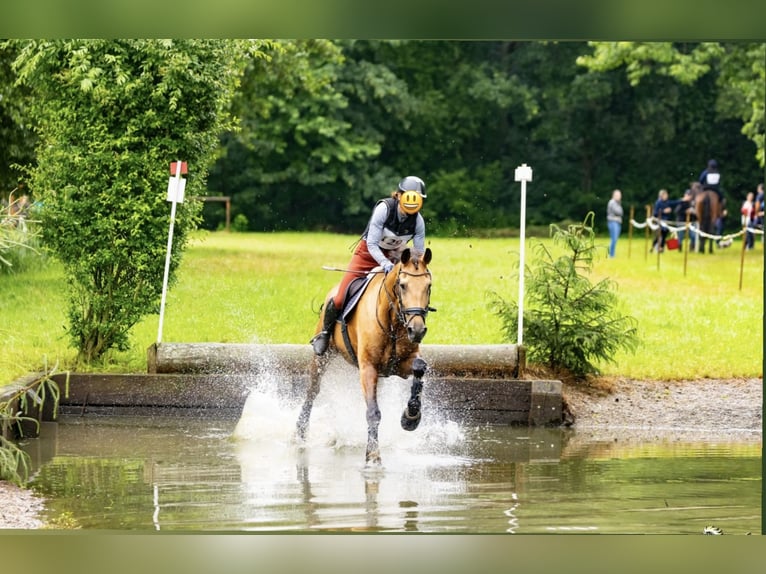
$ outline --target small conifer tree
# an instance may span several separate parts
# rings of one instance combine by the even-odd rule
[[[593,223],[594,215],[591,211],[582,223],[570,225],[565,229],[554,224],[550,226],[554,247],[564,247],[564,253],[557,257],[543,242],[533,245],[540,257],[534,267],[527,266],[525,279],[526,293],[523,327],[525,345],[529,362],[544,365],[556,372],[567,372],[577,377],[598,373],[596,364],[600,361],[614,363],[614,355],[620,348],[634,352],[638,344],[637,323],[633,317],[621,315],[616,308],[615,282],[607,278],[593,284],[587,276],[591,272],[596,251]],[[505,301],[497,293],[489,292],[490,309],[501,318],[503,331],[508,340],[514,340],[517,334],[519,311],[518,303]]]

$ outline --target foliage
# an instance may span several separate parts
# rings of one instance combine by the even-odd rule
[[[685,85],[694,85],[707,74],[715,73],[718,92],[716,107],[722,118],[736,118],[742,121],[741,132],[756,144],[756,158],[760,166],[764,168],[764,133],[766,126],[764,119],[764,108],[766,104],[766,43],[720,43],[676,44],[668,42],[592,42],[593,54],[579,57],[577,63],[596,72],[602,72],[623,67],[632,86],[636,87],[653,74],[668,76]]]
[[[222,140],[223,153],[211,171],[209,188],[235,196],[234,214],[243,213],[256,230],[312,228],[329,224],[343,212],[347,197],[338,190],[351,188],[366,159],[380,152],[379,137],[354,122],[348,114],[349,98],[341,86],[344,57],[338,45],[326,40],[276,41],[267,51],[268,59],[250,58],[240,88],[233,103],[233,110],[240,118],[241,130],[224,134]]]
[[[57,369],[55,368],[46,372],[7,396],[6,400],[0,402],[0,480],[5,480],[21,486],[27,481],[29,470],[29,455],[25,452],[12,440],[6,437],[16,428],[19,435],[23,436],[22,423],[27,422],[34,423],[39,429],[39,421],[34,417],[28,416],[35,408],[41,410],[47,401],[52,401],[54,419],[57,413],[60,396],[60,390],[57,384],[51,377]],[[65,388],[65,397],[68,392],[68,373]]]
[[[12,63],[17,56],[17,48],[12,42],[0,41],[0,189],[4,195],[7,190],[16,188],[21,183],[19,165],[30,164],[34,161],[34,149],[36,142],[36,138],[27,114],[27,109],[29,105],[29,91],[23,86],[16,85],[14,73],[12,69]]]
[[[247,218],[244,214],[240,213],[233,218],[233,220],[231,223],[231,230],[235,232],[246,232],[248,227],[248,222]]]
[[[169,211],[165,196],[169,160],[183,159],[190,166],[186,195],[201,195],[205,187],[206,169],[216,147],[218,133],[233,124],[225,111],[239,77],[240,65],[248,49],[257,55],[258,44],[219,40],[43,40],[21,42],[15,66],[19,80],[34,93],[32,112],[40,139],[36,166],[30,169],[30,188],[41,204],[42,240],[65,266],[69,291],[69,336],[81,362],[92,362],[111,348],[126,349],[129,329],[145,315],[158,311],[164,267]],[[177,209],[170,276],[172,283],[190,232],[199,220],[199,202],[183,202]]]
[[[596,250],[593,223],[594,214],[590,213],[582,223],[563,229],[554,224],[550,228],[554,244],[565,247],[565,253],[556,258],[544,242],[534,244],[541,259],[534,268],[527,267],[525,281],[530,307],[524,309],[523,327],[524,343],[530,349],[527,355],[529,362],[543,364],[557,372],[567,371],[577,377],[598,372],[596,362],[614,362],[614,354],[623,347],[634,351],[638,343],[637,324],[634,318],[621,315],[616,309],[617,301],[612,280],[602,279],[593,285],[586,275],[592,271]],[[501,318],[506,337],[513,342],[517,333],[519,314],[519,302],[507,302],[495,293],[490,293],[492,311]]]
[[[763,134],[762,122],[757,123],[759,84],[755,54],[763,45],[725,44],[706,43],[666,44],[617,43],[603,63],[599,43],[573,42],[299,40],[280,42],[268,62],[257,60],[249,66],[236,100],[236,113],[242,117],[241,130],[222,135],[222,153],[211,171],[209,189],[232,196],[232,211],[247,215],[250,230],[327,230],[358,234],[366,224],[374,201],[389,194],[404,174],[423,176],[430,192],[423,211],[430,234],[471,236],[479,229],[500,229],[518,226],[519,189],[513,178],[515,168],[523,162],[535,168],[534,184],[527,203],[527,224],[547,226],[551,222],[581,221],[587,212],[602,213],[613,189],[621,188],[626,209],[652,203],[661,187],[679,198],[712,156],[726,169],[726,193],[735,203],[762,178],[750,133]],[[731,216],[725,224],[733,229],[739,224]],[[215,230],[218,221],[209,221],[207,227]]]

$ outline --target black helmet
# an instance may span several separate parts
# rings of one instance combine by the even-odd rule
[[[400,181],[398,185],[398,190],[402,192],[410,191],[414,191],[420,194],[424,198],[426,198],[426,186],[422,179],[418,177],[414,176],[407,176]]]

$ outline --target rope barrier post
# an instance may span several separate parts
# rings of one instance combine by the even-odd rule
[[[645,260],[649,259],[648,258],[649,246],[648,242],[649,240],[649,223],[651,210],[651,206],[647,205],[645,206],[646,214],[645,239]]]
[[[661,240],[663,229],[663,223],[661,219],[660,219],[656,234],[655,235],[656,240],[657,256],[657,270],[659,271],[660,269],[662,245],[661,244]]]
[[[631,254],[632,238],[633,232],[634,210],[634,206],[631,206],[630,211],[629,225],[628,236],[628,258],[630,259]]]
[[[741,292],[743,285],[743,273],[747,240],[747,226],[743,226],[743,233],[744,233],[743,237],[741,253],[740,269],[739,284],[739,289]]]
[[[689,246],[691,244],[690,225],[690,215],[687,211],[686,215],[685,228],[684,240],[681,246],[684,250],[684,256],[683,273],[685,277],[687,274],[687,266]],[[686,246],[683,244],[686,243]]]

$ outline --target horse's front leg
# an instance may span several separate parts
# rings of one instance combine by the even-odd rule
[[[381,461],[379,449],[378,432],[381,415],[377,400],[377,391],[378,373],[376,369],[369,365],[364,365],[360,367],[360,379],[363,393],[366,405],[366,416],[368,427],[368,432],[366,452],[366,460],[367,466],[380,465]]]
[[[418,356],[414,360],[412,366],[412,372],[413,380],[411,388],[411,395],[407,405],[405,408],[401,418],[401,425],[404,430],[411,431],[415,430],[419,425],[421,418],[421,395],[423,384],[422,378],[427,368],[427,362]]]
[[[314,401],[320,390],[320,380],[328,361],[327,355],[317,356],[312,356],[309,375],[309,382],[306,397],[300,412],[296,425],[296,438],[302,443],[305,439],[307,430]]]

